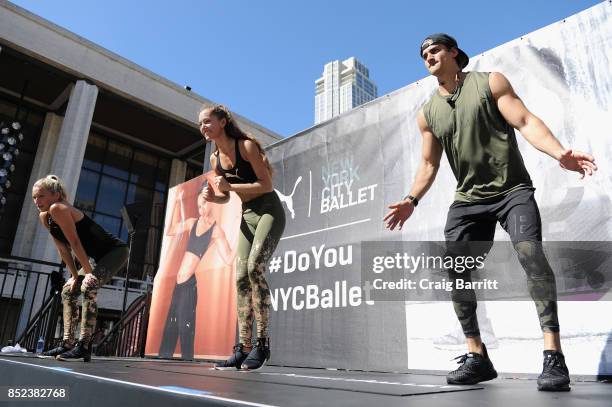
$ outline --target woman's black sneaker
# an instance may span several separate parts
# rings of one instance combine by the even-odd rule
[[[249,353],[243,351],[243,345],[239,343],[233,347],[233,355],[228,359],[226,361],[215,364],[214,369],[219,370],[225,370],[236,369],[240,371],[243,361],[248,357]]]
[[[492,363],[489,358],[485,345],[482,343],[483,354],[472,352],[462,355],[454,359],[460,359],[457,363],[462,365],[457,369],[447,374],[447,383],[449,384],[470,385],[485,381],[491,380],[497,377],[497,373],[494,368]]]
[[[87,344],[83,341],[79,341],[76,346],[72,349],[57,356],[56,359],[63,361],[70,361],[68,362],[76,361],[91,362],[91,350]]]
[[[269,338],[258,338],[257,342],[247,357],[242,364],[242,369],[251,371],[253,370],[257,370],[265,366],[266,362],[269,360],[270,356]]]
[[[561,352],[555,351],[545,350],[544,355],[543,370],[537,381],[538,390],[545,391],[570,391],[569,382],[570,384],[569,372],[565,362],[564,356]]]
[[[61,345],[61,346],[55,348],[41,353],[36,356],[39,358],[47,359],[51,358],[55,358],[59,355],[68,351],[72,349],[72,348],[67,346],[63,341]]]

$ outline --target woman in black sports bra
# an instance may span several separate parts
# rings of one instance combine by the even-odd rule
[[[217,226],[211,212],[212,205],[208,204],[204,199],[204,192],[207,186],[207,182],[203,183],[197,196],[197,204],[199,217],[186,219],[183,198],[183,191],[180,191],[173,212],[171,225],[165,235],[171,236],[188,233],[187,247],[180,264],[171,303],[166,320],[159,352],[160,357],[169,358],[173,357],[177,342],[180,338],[181,358],[188,360],[194,359],[194,343],[196,320],[197,290],[195,271],[207,250],[216,246],[225,264],[230,264],[232,257],[231,249],[222,228]]]
[[[67,195],[61,179],[54,175],[49,175],[35,182],[32,191],[33,200],[39,211],[39,220],[52,236],[61,258],[71,273],[71,277],[63,287],[61,293],[63,308],[64,336],[61,346],[42,353],[39,357],[70,361],[81,361],[89,362],[91,358],[91,340],[97,317],[97,294],[99,287],[109,282],[114,275],[126,264],[129,254],[126,243],[109,233],[78,209],[72,206],[67,200]],[[80,338],[75,342],[75,332],[78,321],[77,299],[83,292]],[[79,262],[82,268],[77,271],[75,259]]]
[[[203,198],[209,201],[222,204],[229,201],[229,191],[234,191],[242,201],[242,217],[237,251],[236,278],[239,334],[239,342],[234,348],[234,354],[227,360],[214,366],[218,369],[236,369],[255,370],[263,367],[270,356],[268,325],[271,302],[269,287],[265,278],[266,266],[282,235],[285,225],[285,213],[279,198],[273,190],[271,167],[259,142],[241,130],[228,109],[220,104],[202,109],[199,115],[200,130],[207,141],[214,141],[217,148],[210,158],[210,163],[216,174],[215,181],[216,188],[208,187]],[[253,347],[252,341],[253,319],[257,321],[257,339]]]

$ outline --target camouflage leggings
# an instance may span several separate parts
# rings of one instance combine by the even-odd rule
[[[527,285],[529,293],[535,304],[542,332],[559,332],[559,326],[556,296],[556,282],[554,274],[543,252],[541,242],[524,241],[514,243],[514,248],[527,277]],[[453,290],[451,296],[456,314],[466,337],[480,336],[479,328],[476,314],[477,302],[474,290]],[[459,278],[465,281],[472,281],[470,272],[457,273],[449,270],[449,278],[453,283],[454,288],[456,284],[455,280]],[[477,252],[482,253],[491,249],[481,249]]]
[[[252,326],[254,317],[257,323],[257,337],[268,337],[268,326],[270,303],[270,292],[265,276],[265,268],[277,245],[284,230],[285,224],[285,214],[281,203],[275,192],[270,192],[243,204],[243,210],[237,254],[237,266],[236,273],[238,317],[240,343],[249,344],[252,339]]]
[[[510,236],[519,260],[526,274],[529,293],[535,303],[541,328],[545,332],[559,332],[556,285],[555,277],[542,249],[541,219],[533,190],[528,188],[517,190],[508,194],[496,202],[480,204],[457,202],[453,203],[450,208],[445,229],[445,235],[449,254],[469,255],[487,253],[492,246],[497,221]],[[476,296],[474,290],[454,290],[451,294],[455,311],[466,337],[480,336],[476,312]],[[460,278],[466,281],[471,281],[469,272],[460,274],[450,270],[449,275],[455,288],[455,279]]]
[[[81,293],[83,294],[81,317],[81,330],[79,340],[83,341],[88,343],[91,339],[93,330],[95,329],[98,308],[97,305],[97,293],[100,286],[108,283],[111,279],[127,262],[129,251],[126,246],[115,248],[97,262],[92,274],[86,275],[82,275],[83,269],[79,270],[79,279],[80,287],[75,292],[71,292],[71,279],[64,285],[61,294],[63,306],[64,341],[69,344],[75,344],[75,333],[79,318],[78,311],[78,298]]]

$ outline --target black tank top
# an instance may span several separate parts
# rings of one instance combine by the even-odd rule
[[[235,139],[235,149],[236,163],[234,167],[226,171],[221,165],[221,161],[219,155],[219,151],[216,152],[217,158],[217,169],[222,176],[231,184],[239,184],[252,183],[257,181],[257,177],[250,163],[243,159],[240,154],[239,148],[238,139]]]
[[[84,217],[79,221],[75,223],[77,234],[88,256],[94,258],[97,262],[114,248],[126,246],[126,243],[116,237],[108,232],[86,215],[84,213]],[[60,227],[52,218],[48,213],[47,218],[47,222],[50,233],[53,237],[70,246],[68,241]]]
[[[200,236],[197,236],[196,231],[198,222],[196,221],[191,229],[188,243],[186,251],[192,253],[201,258],[205,252],[208,246],[212,229],[212,226],[204,233]]]

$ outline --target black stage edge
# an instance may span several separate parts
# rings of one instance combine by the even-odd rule
[[[256,372],[214,371],[209,363],[201,363],[142,359],[94,358],[91,363],[58,361],[38,358],[31,354],[4,355],[0,357],[0,388],[32,388],[69,387],[69,400],[36,402],[31,399],[0,401],[0,405],[14,406],[45,405],[72,406],[133,406],[146,407],[169,406],[368,406],[390,407],[399,406],[473,407],[478,406],[512,407],[543,406],[612,406],[612,385],[593,381],[572,381],[572,392],[558,393],[537,392],[535,379],[498,379],[475,386],[448,386],[442,374],[409,374],[280,367],[268,366]]]

